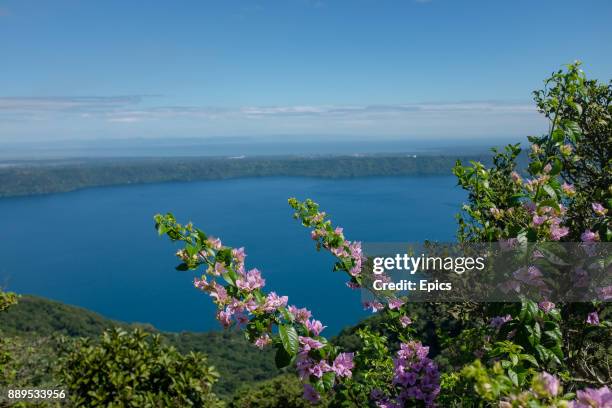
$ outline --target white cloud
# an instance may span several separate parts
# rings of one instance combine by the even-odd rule
[[[121,96],[39,97],[0,97],[0,133],[14,137],[18,134],[34,134],[38,137],[51,133],[79,137],[89,134],[147,136],[152,134],[175,135],[246,135],[269,134],[320,135],[330,134],[363,135],[421,135],[446,137],[457,136],[514,134],[518,135],[535,134],[545,129],[545,122],[532,103],[511,101],[476,101],[430,102],[377,105],[308,105],[223,107],[207,106],[156,106],[153,99],[142,95]]]

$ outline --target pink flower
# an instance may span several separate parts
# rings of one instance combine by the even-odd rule
[[[395,298],[393,299],[391,299],[388,303],[389,309],[393,310],[395,309],[399,309],[403,304],[404,306],[405,302],[399,299]]]
[[[543,301],[538,304],[538,306],[539,308],[546,313],[548,313],[553,309],[555,308],[555,304],[553,302],[547,301]]]
[[[575,190],[574,186],[565,182],[561,186],[564,193],[571,197],[572,196],[575,194]]]
[[[373,314],[380,310],[384,308],[383,304],[377,301],[364,301],[363,304],[364,310],[371,309],[372,309]]]
[[[536,204],[530,201],[524,203],[523,206],[529,213],[531,213],[535,212],[536,208]]]
[[[217,318],[225,328],[228,328],[231,324],[231,313],[222,310],[217,313]]]
[[[222,247],[222,243],[220,239],[218,238],[212,237],[208,237],[208,238],[206,241],[209,246],[215,250],[220,250]]]
[[[246,256],[245,250],[244,247],[240,247],[242,248],[232,249],[232,255],[235,260],[239,263],[243,263]]]
[[[287,304],[288,298],[287,296],[279,296],[274,292],[270,292],[267,296],[265,302],[262,309],[266,312],[271,313],[277,310],[278,308],[283,307]]]
[[[350,288],[351,289],[356,289],[360,288],[360,286],[359,284],[355,282],[349,281],[350,282],[346,282],[346,286]]]
[[[271,339],[267,333],[266,333],[261,336],[257,338],[254,344],[260,349],[262,349],[266,346],[271,343]]]
[[[552,375],[546,372],[543,372],[539,374],[538,380],[542,385],[544,389],[549,396],[555,397],[559,393],[560,383],[559,379]]]
[[[207,289],[208,285],[208,283],[205,277],[202,277],[202,279],[194,278],[194,287],[198,289],[205,290]]]
[[[252,269],[246,273],[242,278],[236,280],[236,286],[241,289],[249,292],[259,288],[262,288],[265,284],[265,280],[261,276],[260,271],[256,269]]]
[[[399,319],[399,321],[402,327],[405,328],[412,323],[411,319],[407,316],[401,316]]]
[[[321,360],[316,364],[312,366],[310,370],[310,374],[311,374],[318,378],[321,378],[325,372],[328,372],[332,370],[332,369],[329,365],[325,360]]]
[[[599,234],[596,232],[591,231],[588,229],[581,234],[581,238],[582,242],[595,242],[599,240]]]
[[[308,401],[314,404],[315,403],[319,402],[320,398],[320,396],[314,388],[309,384],[304,384],[304,389],[303,398],[304,398]]]
[[[308,309],[304,308],[297,308],[296,306],[292,305],[288,307],[288,311],[292,314],[297,322],[304,324],[306,324],[307,320],[311,317],[311,313]]]
[[[241,326],[246,325],[249,321],[249,319],[244,313],[240,312],[235,315],[236,320],[239,326]]]
[[[571,403],[571,408],[607,408],[612,407],[612,391],[606,386],[598,389],[588,388],[577,391],[577,399]]]
[[[304,347],[301,349],[305,351],[316,350],[323,348],[324,344],[314,339],[309,337],[299,336],[299,341]]]
[[[599,317],[597,312],[595,311],[590,313],[589,313],[587,317],[586,322],[591,325],[599,325],[600,323]]]
[[[515,183],[520,184],[522,181],[522,179],[520,175],[515,171],[514,170],[511,174],[512,179]]]
[[[597,290],[599,297],[599,299],[603,301],[607,301],[611,299],[612,299],[612,286],[608,286],[600,288]]]
[[[534,225],[538,226],[542,224],[546,221],[547,217],[546,216],[542,216],[535,214],[534,215],[532,221]]]
[[[594,212],[598,215],[603,216],[607,213],[608,210],[605,208],[599,203],[592,203],[592,208]]]
[[[227,270],[224,264],[219,262],[216,262],[213,269],[211,270],[211,274],[216,275],[214,276],[219,276],[225,273]]]
[[[548,163],[548,165],[547,163],[543,169],[543,172],[546,174],[550,173],[550,172],[552,169],[552,167],[550,163]]]
[[[346,377],[350,378],[352,375],[352,371],[351,371],[354,367],[353,359],[354,357],[354,353],[340,353],[333,362],[332,369],[336,374],[337,376],[342,377]]]
[[[561,227],[557,224],[553,224],[551,227],[551,239],[554,241],[558,241],[563,237],[569,234],[569,229],[566,227]]]
[[[490,326],[496,329],[500,328],[506,323],[512,319],[512,318],[509,314],[505,316],[501,316],[493,317],[490,322]]]
[[[313,333],[316,337],[317,336],[328,326],[323,326],[321,322],[318,320],[309,320],[306,322],[306,326],[309,332]]]
[[[211,283],[211,288],[209,293],[211,297],[213,297],[216,301],[216,302],[220,304],[224,304],[228,301],[228,297],[227,292],[224,286],[220,285],[215,282],[214,281],[212,285]]]

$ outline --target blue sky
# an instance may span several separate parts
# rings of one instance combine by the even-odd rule
[[[534,110],[530,94],[550,72],[568,62],[581,59],[589,76],[608,81],[612,72],[612,2],[607,0],[564,1],[560,0],[475,1],[467,0],[286,0],[164,1],[0,0],[0,141],[52,141],[72,139],[263,136],[276,135],[292,138],[343,137],[369,139],[410,138],[515,137],[542,132],[546,125]]]

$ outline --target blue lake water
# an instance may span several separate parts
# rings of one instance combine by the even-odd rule
[[[16,292],[43,296],[93,310],[111,318],[133,322],[148,322],[163,330],[173,331],[218,329],[219,325],[214,318],[214,306],[206,295],[193,288],[193,273],[176,271],[175,247],[165,238],[160,238],[154,230],[152,217],[155,213],[172,211],[180,222],[191,220],[210,235],[218,236],[228,245],[246,247],[248,267],[260,268],[267,282],[267,289],[289,296],[289,303],[309,307],[317,318],[329,327],[325,332],[332,334],[366,316],[360,305],[360,294],[345,287],[346,276],[332,272],[333,258],[327,253],[317,253],[308,231],[292,218],[292,211],[287,202],[287,197],[312,198],[331,216],[335,224],[344,226],[347,239],[379,242],[417,241],[425,239],[452,240],[457,229],[454,217],[465,197],[453,177],[385,177],[333,180],[305,178],[261,178],[182,183],[169,183],[86,189],[70,193],[5,199],[0,199],[0,285]]]

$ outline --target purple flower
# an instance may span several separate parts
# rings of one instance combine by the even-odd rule
[[[217,313],[217,318],[225,328],[229,327],[231,324],[231,318],[232,314],[228,311],[224,311],[222,310]]]
[[[607,301],[611,299],[612,299],[612,286],[608,286],[600,288],[597,290],[599,297],[599,299],[603,301]]]
[[[208,237],[208,238],[206,241],[209,246],[215,250],[220,250],[222,247],[222,243],[220,239],[210,236],[212,237]]]
[[[397,398],[393,401],[382,400],[385,402],[389,402],[393,405],[383,405],[396,407],[415,406],[415,400],[422,400],[428,408],[432,406],[440,390],[438,369],[435,363],[427,357],[428,351],[428,347],[423,347],[420,342],[411,341],[407,343],[402,343],[394,361],[394,373],[393,384],[400,387]]]
[[[581,234],[581,238],[582,242],[595,242],[599,240],[599,234],[596,232],[591,231],[588,229]]]
[[[321,378],[325,372],[328,372],[332,370],[331,366],[324,360],[321,360],[310,368],[310,374],[311,374],[318,378]]]
[[[563,237],[569,234],[569,229],[566,227],[561,227],[557,224],[556,223],[551,226],[550,234],[551,232],[551,239],[554,241],[558,241]]]
[[[573,401],[571,407],[574,408],[608,408],[612,407],[612,391],[606,386],[598,389],[588,388],[577,391],[577,399]]]
[[[246,256],[245,250],[244,247],[240,247],[242,248],[232,249],[232,255],[236,262],[241,263],[239,264],[243,263]]]
[[[351,289],[356,289],[360,288],[360,285],[358,283],[351,281],[347,282],[346,281],[346,286],[350,288]]]
[[[401,316],[399,319],[399,321],[402,327],[405,328],[412,323],[411,319],[407,316]]]
[[[504,324],[513,319],[512,318],[509,314],[505,316],[501,316],[493,317],[490,322],[490,327],[497,329],[501,328]]]
[[[573,185],[566,183],[565,182],[562,186],[562,190],[565,191],[563,192],[569,196],[571,196],[575,194],[575,189]]]
[[[332,369],[336,374],[337,376],[342,377],[346,377],[350,378],[352,375],[352,370],[354,367],[353,359],[354,357],[354,353],[340,353],[333,362]]]
[[[374,313],[384,308],[383,304],[377,301],[364,301],[363,304],[364,310],[371,309],[372,309],[373,314]]]
[[[312,403],[316,403],[320,400],[320,396],[314,388],[309,384],[304,384],[304,390],[303,397],[307,400]]]
[[[535,214],[534,215],[532,221],[534,225],[538,226],[543,224],[545,222],[547,218],[546,216],[542,216]]]
[[[224,264],[219,262],[216,262],[214,266],[214,268],[211,268],[210,273],[216,276],[219,276],[225,273],[227,270]]]
[[[589,313],[586,320],[587,323],[593,325],[599,325],[600,323],[599,317],[597,311],[592,311],[594,312]]]
[[[538,306],[539,308],[546,313],[548,313],[553,309],[555,308],[555,304],[553,302],[547,301],[543,301],[538,304]]]
[[[604,216],[607,212],[607,209],[603,207],[600,203],[592,203],[592,208],[595,213],[600,216]]]
[[[239,288],[250,292],[256,289],[261,288],[265,285],[265,280],[261,277],[261,273],[256,269],[252,269],[246,273],[242,278],[236,280],[236,286]]]
[[[323,348],[324,344],[314,339],[309,337],[299,336],[299,341],[304,347],[301,349],[305,351],[311,351],[309,350],[315,349],[315,350]]]
[[[531,213],[535,212],[536,208],[536,204],[530,201],[529,202],[525,202],[523,205],[526,210],[530,213]]]
[[[211,297],[213,297],[218,304],[223,304],[227,303],[229,299],[228,296],[227,292],[224,286],[220,285],[215,282],[214,281],[212,285],[211,283],[211,289],[209,293]]]
[[[267,345],[271,343],[271,340],[268,334],[267,333],[261,336],[256,339],[255,344],[258,348],[262,349]]]
[[[388,305],[389,309],[393,310],[395,309],[399,309],[405,302],[399,299],[396,298],[389,300]]]
[[[307,320],[311,317],[311,313],[308,309],[304,308],[297,308],[296,306],[292,305],[290,306],[289,306],[288,310],[294,317],[297,322],[304,324],[306,324]]]
[[[559,392],[560,387],[560,383],[559,379],[552,375],[546,372],[541,372],[538,377],[538,380],[542,385],[545,392],[550,396],[555,397]]]
[[[274,292],[270,292],[267,296],[265,302],[263,306],[263,310],[268,313],[271,313],[277,310],[277,309],[286,305],[288,301],[288,296],[279,296]]]
[[[313,320],[315,319],[306,321],[306,326],[309,332],[313,333],[316,337],[317,336],[328,326],[323,326],[321,322],[318,320]]]
[[[198,289],[205,290],[209,287],[209,285],[205,277],[203,275],[202,279],[194,278],[194,287]]]

